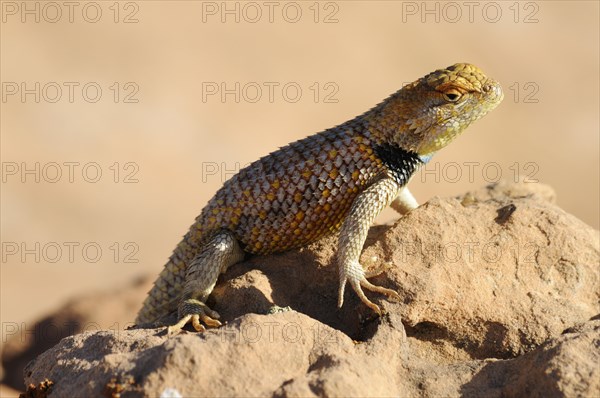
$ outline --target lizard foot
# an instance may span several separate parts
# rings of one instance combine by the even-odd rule
[[[367,262],[371,269],[370,271],[365,271],[364,276],[368,279],[379,275],[383,273],[394,266],[393,262],[386,261],[388,262],[379,263],[379,258],[376,256],[372,256],[367,258]]]
[[[341,276],[338,300],[338,307],[342,307],[343,303],[345,287],[346,283],[349,282],[353,289],[359,297],[361,301],[379,315],[381,316],[382,312],[379,306],[370,301],[363,292],[363,287],[368,290],[384,294],[393,299],[400,300],[399,294],[394,290],[375,285],[374,285],[367,280],[367,276],[374,276],[379,274],[389,267],[385,264],[373,272],[365,273],[360,263],[356,262],[344,268]]]
[[[179,331],[191,320],[192,325],[196,331],[203,332],[206,330],[205,326],[200,323],[201,320],[207,327],[218,327],[222,325],[218,320],[220,317],[218,313],[212,310],[204,303],[196,299],[187,299],[180,303],[178,312],[179,314],[179,320],[176,324],[172,325],[167,328],[167,334],[171,335]]]

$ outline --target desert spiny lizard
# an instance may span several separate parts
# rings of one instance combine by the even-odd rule
[[[498,82],[485,76],[481,70],[470,64],[459,63],[444,69],[437,70],[407,85],[364,114],[337,126],[292,143],[254,162],[226,181],[204,208],[171,256],[149,293],[136,319],[137,325],[150,325],[170,313],[178,312],[178,323],[169,327],[169,332],[180,329],[190,321],[197,331],[205,330],[203,324],[212,327],[220,326],[219,315],[206,305],[206,300],[215,286],[218,276],[233,264],[242,261],[246,253],[267,254],[304,246],[328,234],[339,232],[337,259],[340,279],[337,305],[342,306],[345,286],[348,282],[363,302],[377,313],[381,310],[364,295],[363,288],[397,298],[396,291],[371,284],[367,279],[375,274],[364,271],[358,260],[369,228],[379,213],[389,205],[402,214],[419,206],[405,185],[417,169],[457,136],[469,125],[496,107],[504,96]]]

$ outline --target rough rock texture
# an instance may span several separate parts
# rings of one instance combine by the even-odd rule
[[[389,312],[382,319],[376,318],[349,289],[343,309],[336,309],[337,273],[332,265],[336,238],[326,239],[305,249],[267,257],[256,257],[233,267],[222,277],[209,302],[227,323],[224,327],[201,334],[185,333],[168,339],[161,330],[95,331],[68,337],[30,363],[25,370],[25,384],[38,385],[47,378],[53,382],[52,391],[57,396],[109,395],[121,390],[121,396],[236,396],[600,396],[599,233],[554,205],[553,190],[540,184],[498,184],[455,198],[433,199],[390,226],[373,227],[362,261],[367,268],[387,263],[388,271],[374,282],[399,290],[402,302],[389,302],[379,295],[367,293]]]
[[[19,324],[6,322],[3,326],[3,337],[7,339],[2,346],[2,368],[3,374],[2,383],[17,389],[23,389],[23,370],[27,363],[43,352],[54,346],[63,338],[74,334],[88,331],[111,330],[121,330],[133,325],[133,315],[138,309],[147,292],[152,284],[154,276],[149,276],[112,290],[76,298],[66,303],[62,309],[34,323]]]

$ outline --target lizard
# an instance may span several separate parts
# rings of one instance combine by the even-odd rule
[[[148,294],[135,320],[136,325],[155,325],[163,317],[177,312],[177,322],[167,327],[168,334],[180,330],[189,322],[197,332],[221,325],[219,314],[206,304],[219,276],[232,265],[242,261],[248,255],[264,255],[302,247],[330,234],[339,233],[336,259],[339,272],[338,307],[343,305],[345,286],[349,283],[362,302],[381,316],[381,309],[365,295],[363,288],[396,299],[400,297],[396,291],[372,284],[368,279],[382,272],[379,268],[370,272],[365,271],[359,260],[369,228],[381,211],[389,205],[402,215],[418,207],[418,203],[407,187],[410,177],[439,150],[456,138],[466,127],[495,108],[503,99],[503,90],[496,80],[489,78],[475,65],[458,63],[443,69],[436,70],[405,86],[368,111],[346,122],[289,144],[252,163],[227,180],[206,205],[175,249]]]

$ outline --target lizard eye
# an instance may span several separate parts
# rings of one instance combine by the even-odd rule
[[[459,100],[462,96],[461,92],[455,89],[450,89],[448,90],[443,92],[442,94],[445,100],[451,102],[455,102]]]

